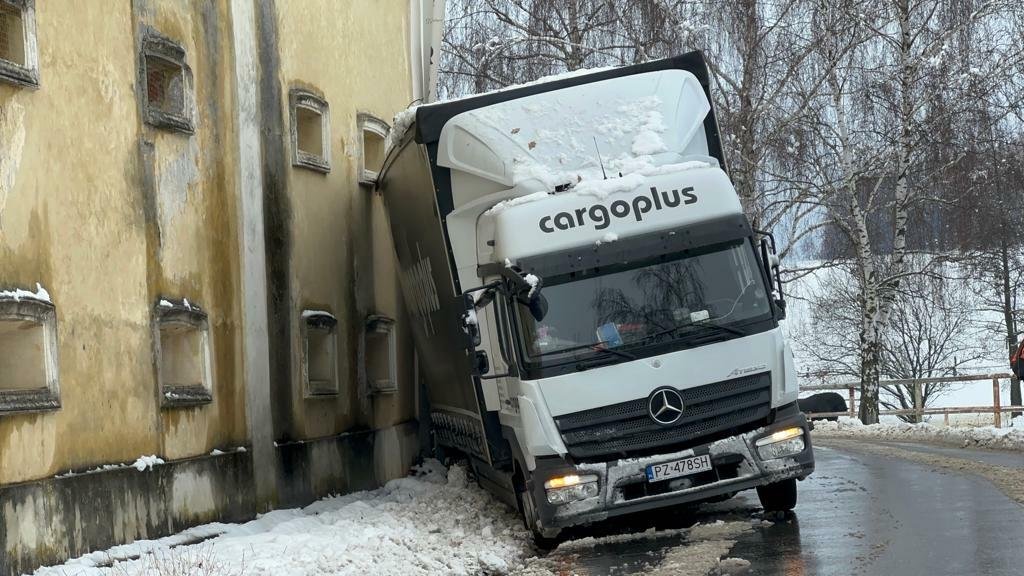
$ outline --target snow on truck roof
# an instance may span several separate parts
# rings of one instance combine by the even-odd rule
[[[669,58],[625,67],[579,70],[542,78],[525,84],[511,86],[490,92],[436,103],[414,106],[395,115],[392,128],[388,136],[387,148],[389,152],[407,138],[428,146],[437,145],[441,139],[442,133],[451,120],[468,112],[534,96],[607,80],[669,70],[680,70],[692,75],[695,85],[704,95],[705,100],[710,101],[708,72],[702,52],[696,51]],[[725,170],[725,163],[720,143],[717,124],[709,104],[703,126],[706,139],[706,153],[716,159],[721,167]],[[645,142],[638,142],[639,150],[645,146],[655,149],[659,146],[656,139],[649,139]]]
[[[529,96],[613,78],[669,69],[678,69],[692,73],[703,87],[710,85],[707,69],[702,52],[694,51],[674,57],[630,66],[579,70],[542,78],[535,81],[463,98],[423,105],[416,108],[416,141],[425,144],[436,142],[440,137],[443,128],[451,118],[467,111]]]

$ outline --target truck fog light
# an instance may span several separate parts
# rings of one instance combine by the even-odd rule
[[[757,448],[758,454],[762,460],[775,459],[798,454],[805,449],[805,442],[803,438],[803,430],[800,428],[790,428],[759,439],[755,443]]]
[[[587,499],[598,495],[598,477],[593,475],[583,476],[570,475],[561,477],[553,478],[545,482],[545,486],[548,503],[556,505],[566,504],[573,501]]]

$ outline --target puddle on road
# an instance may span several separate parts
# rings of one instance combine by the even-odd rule
[[[655,522],[655,527],[644,530],[630,531],[630,524],[618,524],[619,532],[589,535],[573,534],[575,538],[565,542],[547,554],[532,559],[521,569],[513,574],[520,576],[590,576],[643,574],[650,576],[704,576],[720,565],[720,558],[725,558],[739,537],[761,523],[759,519],[751,519],[744,509],[713,509],[705,506],[699,513],[690,513],[661,522]],[[742,573],[746,563],[740,559],[722,565],[724,573]]]

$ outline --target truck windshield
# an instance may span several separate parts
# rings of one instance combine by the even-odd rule
[[[548,303],[548,312],[542,321],[535,321],[524,306],[519,315],[527,352],[534,361],[562,361],[567,356],[600,354],[602,348],[617,349],[636,347],[649,342],[705,337],[712,333],[730,336],[745,333],[737,327],[749,321],[766,319],[772,313],[754,250],[745,240],[733,243],[631,263],[573,273],[562,277],[548,276],[542,293]]]

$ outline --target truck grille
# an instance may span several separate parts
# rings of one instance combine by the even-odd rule
[[[653,448],[672,446],[684,450],[684,444],[698,445],[726,432],[740,433],[761,426],[771,411],[771,374],[767,372],[679,391],[684,403],[684,411],[678,422],[671,426],[662,426],[654,422],[648,414],[648,397],[609,406],[568,414],[554,419],[571,456],[582,459],[604,456],[627,456]]]

